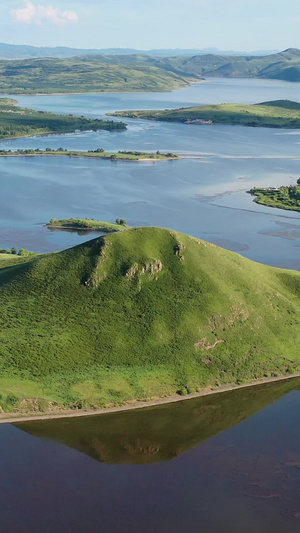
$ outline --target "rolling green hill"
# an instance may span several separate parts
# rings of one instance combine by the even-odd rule
[[[107,62],[100,56],[95,59],[88,57],[65,59],[57,59],[51,58],[20,60],[0,60],[0,93],[26,94],[77,93],[111,91],[131,92],[136,91],[168,91],[186,86],[189,82],[189,77],[185,74],[179,75],[155,65],[149,65],[145,64],[132,66],[124,62],[115,63],[115,61]]]
[[[284,128],[300,128],[300,104],[287,100],[280,100],[251,105],[247,104],[230,104],[208,105],[170,110],[155,110],[121,111],[110,114],[113,116],[177,122],[192,124],[202,124],[208,123],[271,127]]]
[[[298,348],[300,339],[300,273],[276,269],[255,263],[238,255],[197,239],[169,230],[157,228],[136,228],[99,238],[63,252],[38,257],[26,263],[0,270],[0,404],[3,409],[50,409],[57,403],[65,406],[94,407],[139,398],[146,398],[172,394],[179,390],[181,394],[225,383],[242,383],[258,377],[296,372],[300,367]]]
[[[114,91],[126,92],[139,91],[168,91],[186,86],[192,81],[196,81],[205,77],[251,77],[278,79],[290,81],[300,81],[300,50],[291,48],[282,52],[261,56],[214,54],[177,55],[169,57],[148,55],[144,53],[110,54],[83,55],[69,58],[43,57],[26,59],[0,60],[0,93],[29,94],[36,94]]]
[[[199,55],[197,54],[187,58],[180,56],[163,58],[144,56],[147,63],[164,68],[200,77],[255,77],[262,78],[279,79],[296,82],[300,80],[300,50],[294,48],[290,48],[279,53],[262,56],[245,56],[214,54]],[[128,61],[132,63],[134,56],[126,56]],[[123,58],[123,64],[127,60]]]

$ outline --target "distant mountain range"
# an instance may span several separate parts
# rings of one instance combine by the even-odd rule
[[[292,47],[282,52],[259,56],[215,54],[197,54],[189,56],[180,55],[170,56],[153,56],[145,53],[125,54],[91,54],[89,53],[71,57],[43,57],[16,59],[0,59],[0,93],[16,94],[55,93],[114,91],[120,92],[151,91],[168,91],[181,88],[192,82],[211,77],[242,78],[257,78],[276,79],[294,82],[300,82],[300,50]]]
[[[127,48],[88,49],[83,49],[64,47],[39,47],[24,45],[17,45],[0,43],[0,59],[14,59],[33,58],[44,57],[67,58],[84,55],[97,55],[101,54],[108,55],[120,55],[143,54],[153,56],[169,57],[170,56],[188,56],[210,54],[234,55],[253,56],[251,55],[259,56],[272,54],[278,52],[278,50],[270,50],[249,52],[241,51],[221,51],[216,48],[194,49],[161,49],[143,50]]]

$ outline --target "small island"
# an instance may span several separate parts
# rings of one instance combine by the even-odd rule
[[[179,156],[170,152],[166,153],[161,153],[160,151],[154,152],[124,151],[112,152],[107,152],[102,148],[98,148],[94,150],[83,151],[77,150],[68,150],[61,147],[57,149],[47,148],[44,151],[38,148],[34,149],[2,150],[0,150],[0,157],[49,156],[77,157],[103,159],[114,161],[155,161],[179,159]]]
[[[300,177],[297,181],[297,185],[293,186],[270,187],[264,188],[258,188],[254,187],[247,192],[255,196],[254,202],[263,205],[276,208],[295,211],[300,211]]]
[[[126,130],[126,124],[117,121],[89,118],[82,116],[76,116],[71,114],[65,115],[19,107],[16,100],[5,98],[0,98],[0,139],[19,138],[38,135],[71,133],[77,131],[96,131],[100,130],[115,131],[122,131]]]
[[[70,229],[74,230],[93,231],[100,231],[106,233],[111,233],[121,231],[123,231],[129,227],[126,220],[121,218],[116,219],[115,223],[111,223],[97,220],[84,218],[84,219],[75,218],[61,219],[56,219],[52,218],[49,223],[46,224],[46,227],[54,229],[63,229],[67,230]]]
[[[207,105],[169,110],[124,111],[120,111],[108,114],[111,116],[174,122],[178,122],[186,124],[203,125],[219,124],[230,125],[239,125],[255,127],[284,128],[300,128],[300,103],[287,100],[275,100],[252,105],[238,103],[230,104]]]

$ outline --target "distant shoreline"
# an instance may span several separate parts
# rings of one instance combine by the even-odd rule
[[[64,157],[79,158],[105,160],[115,162],[115,161],[130,162],[158,162],[170,160],[175,160],[180,159],[179,155],[178,157],[169,157],[153,158],[149,157],[137,158],[136,159],[117,157],[115,159],[111,159],[110,156],[90,155],[85,153],[81,154],[59,153],[54,153],[48,152],[50,153],[40,153],[26,154],[10,153],[6,154],[0,153],[0,158],[19,157]]]
[[[171,93],[171,92],[187,88],[197,83],[202,83],[208,80],[205,79],[201,80],[201,79],[187,82],[182,86],[177,88],[161,90],[150,90],[152,89],[144,90],[139,89],[123,91],[111,90],[88,91],[78,92],[61,92],[39,93],[12,93],[14,92],[8,93],[6,92],[0,93],[0,98],[4,97],[8,94],[15,97],[30,96],[34,97],[37,96],[51,96],[74,95],[86,95],[84,94],[93,95],[98,95],[110,93],[120,94],[127,93]]]
[[[266,384],[300,378],[300,372],[291,375],[263,378],[240,385],[230,385],[221,387],[217,389],[204,389],[203,391],[190,394],[186,396],[174,395],[155,399],[147,401],[137,400],[122,406],[110,407],[94,410],[61,410],[57,412],[47,413],[28,414],[14,413],[0,413],[0,424],[11,424],[19,422],[62,419],[67,418],[73,418],[91,416],[114,413],[123,412],[169,404],[208,396]]]

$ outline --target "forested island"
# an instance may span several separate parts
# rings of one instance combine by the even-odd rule
[[[282,209],[296,211],[300,211],[300,179],[297,180],[297,185],[295,185],[276,187],[258,188],[254,187],[247,192],[255,196],[254,201],[259,204],[265,205],[270,207],[274,207]]]
[[[88,231],[92,230],[110,233],[110,232],[123,231],[128,228],[126,220],[121,218],[116,219],[115,223],[110,223],[98,220],[84,218],[84,219],[75,218],[61,219],[56,219],[52,218],[46,225],[46,227],[60,229],[88,230]]]
[[[125,151],[111,152],[106,152],[103,148],[98,148],[94,150],[83,151],[77,150],[68,150],[61,147],[57,149],[47,148],[43,150],[38,148],[34,149],[1,150],[0,151],[0,157],[13,157],[36,156],[79,157],[101,159],[116,161],[120,160],[123,161],[156,161],[178,159],[179,156],[170,152],[166,153],[161,153],[160,151],[154,152]]]
[[[19,107],[16,100],[4,98],[0,100],[0,139],[5,139],[48,134],[58,134],[71,133],[77,131],[96,131],[100,130],[115,131],[125,131],[126,125],[122,122],[89,118],[83,116],[65,115]]]
[[[289,128],[300,128],[300,103],[287,100],[279,100],[265,102],[258,104],[228,104],[208,105],[168,110],[148,110],[142,111],[138,110],[120,111],[109,114],[112,116],[165,121],[199,125],[221,124],[251,126],[256,127]]]

